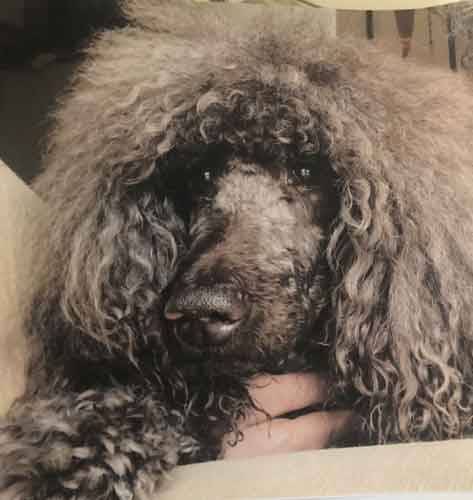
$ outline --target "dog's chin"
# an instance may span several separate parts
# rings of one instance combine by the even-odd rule
[[[305,371],[313,369],[303,352],[296,352],[293,345],[280,345],[277,349],[266,346],[258,346],[254,344],[246,345],[242,344],[234,345],[196,347],[180,341],[178,347],[173,353],[173,360],[176,366],[185,371],[189,370],[209,374],[238,374],[243,377],[249,377],[260,373],[277,374]]]

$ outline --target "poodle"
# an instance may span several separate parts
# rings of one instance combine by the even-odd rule
[[[333,37],[303,9],[245,8],[241,10],[145,0],[130,0],[125,6],[131,25],[96,35],[70,89],[61,100],[43,171],[34,187],[48,205],[48,216],[39,222],[25,318],[31,353],[25,394],[16,401],[0,426],[0,497],[9,500],[143,500],[157,490],[164,473],[176,465],[220,458],[222,436],[243,440],[235,422],[255,405],[248,393],[249,380],[256,374],[300,371],[329,374],[331,388],[326,407],[352,409],[360,416],[357,444],[461,438],[473,430],[473,152],[470,84],[459,76],[417,66],[381,52],[365,42]]]

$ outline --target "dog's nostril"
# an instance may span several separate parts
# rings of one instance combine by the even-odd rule
[[[196,343],[207,343],[213,345],[220,345],[227,341],[238,328],[246,314],[246,309],[242,293],[225,285],[210,287],[202,287],[174,294],[167,303],[164,312],[165,318],[169,321],[175,322],[177,331],[186,334],[186,340]],[[178,324],[192,322],[193,329],[181,329]]]

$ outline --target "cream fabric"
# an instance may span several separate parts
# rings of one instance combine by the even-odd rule
[[[325,450],[242,460],[224,461],[180,467],[172,475],[172,479],[165,484],[156,500],[222,500],[317,496],[350,495],[363,493],[457,491],[471,491],[473,496],[473,440],[462,440],[434,443],[420,443]]]
[[[310,0],[310,3],[315,3],[320,6],[328,8],[354,10],[376,10],[417,9],[437,6],[447,4],[452,4],[457,3],[462,0],[379,0]]]
[[[164,483],[156,500],[219,500],[352,494],[359,493],[409,491],[473,491],[473,440],[436,443],[423,443],[318,451],[243,460],[225,461],[180,467],[173,471]],[[15,396],[21,392],[24,380],[23,371],[26,348],[21,332],[20,310],[23,278],[28,271],[28,239],[34,229],[31,221],[45,209],[38,198],[4,165],[0,165],[0,413],[4,412]]]
[[[32,226],[33,215],[37,214],[43,207],[38,197],[5,166],[0,159],[0,415],[5,412],[15,397],[20,394],[23,388],[24,380],[23,370],[26,350],[25,341],[22,335],[21,312],[21,286],[25,282],[22,278],[27,271],[25,265],[28,260],[29,236]]]

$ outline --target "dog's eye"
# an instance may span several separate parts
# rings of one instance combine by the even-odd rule
[[[188,171],[187,188],[190,195],[194,200],[205,198],[211,195],[215,187],[218,173],[206,167],[200,168],[195,166]]]
[[[299,174],[302,179],[306,180],[310,178],[311,177],[311,173],[310,169],[306,168],[302,168],[299,170]]]
[[[330,167],[330,162],[328,158],[323,155],[318,154],[316,155],[310,155],[298,159],[295,164],[289,165],[287,177],[287,182],[289,185],[300,186],[310,188],[319,184],[326,177]]]
[[[307,166],[303,166],[290,170],[288,177],[288,185],[307,185],[311,184],[313,177],[312,169]]]
[[[215,173],[209,169],[205,169],[195,168],[189,171],[189,180],[192,186],[196,188],[204,188],[204,189],[208,186],[214,181]]]

